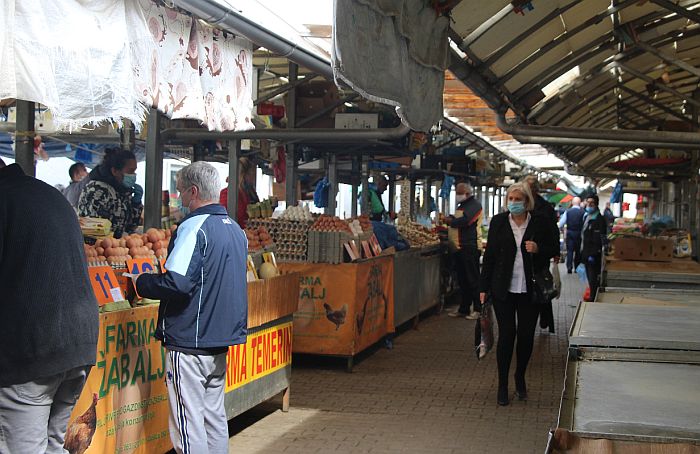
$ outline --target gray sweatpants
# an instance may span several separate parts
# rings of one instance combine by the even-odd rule
[[[39,378],[29,382],[0,388],[0,453],[45,453],[50,454],[67,452],[63,448],[65,434],[71,412],[82,390],[91,366],[81,366],[53,376]]]
[[[212,355],[195,355],[174,351],[168,351],[166,366],[166,379],[170,409],[169,422],[170,437],[176,452],[182,454],[196,454],[207,453],[211,454],[228,453],[228,427],[224,404],[224,384],[226,368],[226,354]]]

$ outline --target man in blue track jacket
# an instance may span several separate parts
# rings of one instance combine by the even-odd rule
[[[170,243],[165,274],[144,274],[135,279],[135,286],[141,296],[161,300],[156,337],[160,339],[167,350],[166,373],[170,411],[169,426],[172,443],[178,453],[228,453],[227,419],[224,407],[224,384],[228,346],[246,343],[247,327],[247,291],[246,274],[247,240],[240,226],[229,217],[224,207],[218,204],[220,184],[217,171],[208,163],[196,162],[180,170],[177,177],[177,186],[184,209],[192,211],[181,222]]]

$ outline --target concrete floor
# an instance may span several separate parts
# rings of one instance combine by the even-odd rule
[[[496,363],[494,350],[483,361],[477,361],[472,348],[475,321],[448,317],[445,312],[439,315],[427,315],[420,323],[417,330],[409,329],[397,334],[392,351],[379,346],[359,356],[352,374],[345,372],[345,361],[310,356],[294,357],[290,411],[283,414],[274,400],[259,406],[230,421],[229,452],[240,454],[291,453],[543,453],[549,428],[555,426],[564,377],[568,331],[583,289],[576,275],[568,275],[562,265],[563,296],[554,302],[556,334],[549,334],[537,328],[534,353],[527,373],[529,396],[528,402],[513,401],[509,407],[498,407],[496,403]]]

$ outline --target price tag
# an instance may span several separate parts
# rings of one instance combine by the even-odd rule
[[[102,306],[111,302],[123,300],[122,294],[115,274],[111,267],[107,266],[101,266],[97,267],[89,267],[88,272],[91,284],[99,305]],[[120,299],[115,299],[115,297],[120,297]]]
[[[139,258],[137,259],[131,259],[127,261],[128,272],[134,275],[137,275],[147,273],[153,273],[158,272],[153,264],[152,259],[146,258]],[[142,298],[141,297],[135,287],[134,289],[138,298]]]

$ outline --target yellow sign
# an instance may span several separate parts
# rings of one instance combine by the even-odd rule
[[[248,334],[246,344],[241,344],[229,347],[227,358],[227,367],[225,392],[229,392],[255,380],[270,374],[291,364],[292,346],[292,322],[288,322]]]
[[[86,454],[107,453],[143,453],[166,452],[172,447],[168,433],[168,413],[167,392],[164,379],[165,352],[158,340],[154,338],[157,320],[158,306],[148,306],[129,310],[108,313],[100,316],[97,363],[91,370],[86,384],[71,415],[66,440],[71,436],[80,437],[80,443],[87,442]],[[90,436],[90,430],[81,430],[91,424],[95,426],[94,434]]]

